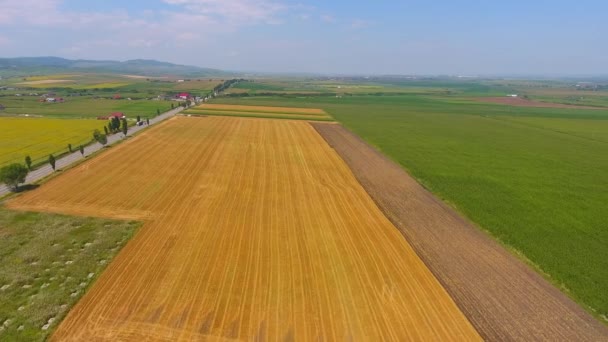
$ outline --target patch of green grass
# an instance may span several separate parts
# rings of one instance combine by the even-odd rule
[[[35,115],[58,118],[93,118],[109,114],[118,111],[123,112],[129,117],[134,117],[138,115],[145,117],[155,117],[157,108],[162,112],[170,110],[171,101],[135,100],[132,101],[124,100],[96,99],[89,96],[75,97],[71,97],[65,98],[65,103],[43,103],[39,102],[39,98],[35,96],[24,96],[22,97],[8,97],[0,98],[0,103],[7,107],[0,114],[5,115],[20,115],[24,114]]]
[[[502,119],[530,126],[579,137],[592,140],[602,141],[608,143],[608,120],[590,119],[562,118],[525,117],[503,117]]]
[[[581,90],[580,94],[571,95],[567,96],[546,96],[538,95],[532,96],[536,99],[541,101],[559,103],[572,105],[585,106],[604,107],[608,107],[608,92],[599,92],[596,94],[587,94]]]
[[[243,89],[251,91],[281,91],[286,89],[285,87],[277,84],[266,83],[259,81],[253,81],[249,82],[240,82],[232,88],[239,89]]]
[[[83,86],[79,86],[78,89],[103,89],[114,88],[112,89],[124,87],[129,85],[129,83],[113,82],[110,82],[106,83],[102,83],[94,84]]]
[[[44,341],[67,313],[139,227],[139,223],[35,213],[16,212],[0,208],[0,341]]]
[[[608,135],[608,113],[598,110],[513,107],[474,102],[465,97],[457,96],[360,96],[337,98],[308,97],[287,99],[276,97],[233,99],[219,98],[215,103],[321,108],[404,167],[425,186],[502,242],[519,251],[550,277],[552,281],[598,316],[608,316],[608,232],[606,228],[608,195],[608,144],[604,138]],[[478,92],[483,90],[473,87],[467,89]]]

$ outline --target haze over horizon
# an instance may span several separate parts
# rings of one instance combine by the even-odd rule
[[[608,75],[608,48],[602,38],[608,35],[608,24],[604,17],[608,10],[608,4],[599,0],[578,1],[575,7],[570,1],[557,0],[545,3],[516,0],[501,4],[472,1],[409,1],[404,3],[374,2],[269,0],[153,0],[88,2],[73,0],[0,0],[0,57],[41,56],[58,56],[74,59],[108,59],[112,60],[153,59],[182,64],[236,71],[345,74],[435,74],[486,75],[490,74],[577,75]]]

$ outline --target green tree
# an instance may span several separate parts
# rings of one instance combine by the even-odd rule
[[[117,117],[113,117],[111,121],[111,132],[117,132],[120,128],[120,119]]]
[[[31,170],[32,169],[31,164],[32,166],[32,160],[30,156],[28,154],[25,158],[25,163],[27,167],[28,170]]]
[[[93,133],[93,139],[103,145],[106,145],[107,143],[107,135],[103,134],[98,130],[95,130]]]
[[[49,163],[54,171],[56,166],[56,161],[55,157],[51,154],[50,156],[49,154],[49,160],[48,158]]]
[[[171,103],[171,109],[174,109],[174,105],[175,104]]]
[[[108,127],[104,126],[104,131],[107,136],[109,134],[109,130]]]
[[[84,146],[82,145],[80,145],[79,149],[82,156],[84,156]]]
[[[123,118],[122,121],[122,132],[126,137],[128,130],[128,124],[126,118]]]
[[[141,121],[141,118],[138,114],[136,118],[138,123],[139,122]]]
[[[157,108],[157,115],[160,115],[160,109]]]
[[[105,146],[106,145],[108,141],[107,140],[107,136],[104,134],[100,134],[97,141],[103,146]]]
[[[68,144],[68,149],[71,154],[72,151],[72,145],[70,144]]]
[[[26,178],[29,171],[25,166],[21,164],[16,163],[4,167],[0,169],[0,182],[5,183],[12,191],[17,191],[20,183],[24,183]]]

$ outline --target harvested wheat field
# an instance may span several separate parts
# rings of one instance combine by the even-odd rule
[[[215,104],[203,104],[195,108],[209,110],[218,110],[237,111],[252,112],[273,113],[296,114],[307,114],[328,115],[324,110],[315,108],[305,108],[285,107],[263,106],[235,105]]]
[[[484,339],[491,341],[608,341],[608,329],[528,266],[514,256],[498,243],[427,191],[398,165],[371,147],[357,136],[339,125],[313,123],[315,127],[351,168],[355,175],[386,215],[401,231],[415,250],[450,294]]]
[[[288,340],[436,340],[479,340],[480,336],[399,232],[380,211],[338,155],[308,123],[299,121],[216,117],[179,117],[168,121],[50,181],[36,190],[18,197],[7,205],[12,208],[98,216],[144,219],[146,224],[118,255],[89,291],[73,309],[52,336],[53,340]]]

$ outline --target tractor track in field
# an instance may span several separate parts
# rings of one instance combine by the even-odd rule
[[[525,341],[534,340],[557,341],[608,341],[608,329],[577,304],[494,240],[426,190],[402,168],[342,126],[334,124],[310,123],[338,153],[351,169],[358,180],[385,214],[401,232],[469,319],[484,339],[494,341]]]

